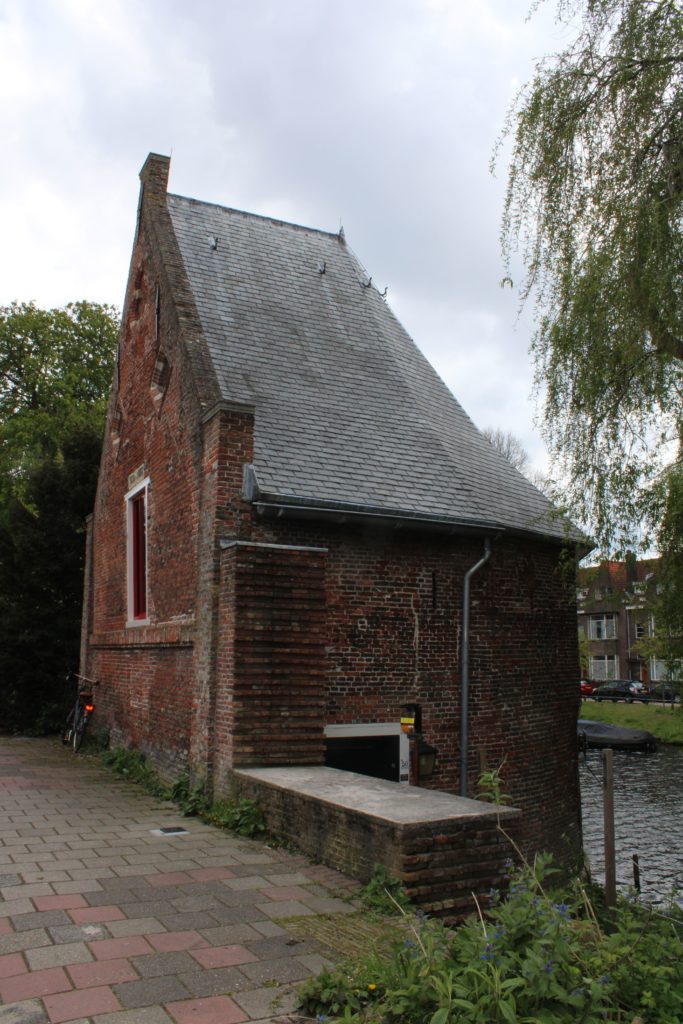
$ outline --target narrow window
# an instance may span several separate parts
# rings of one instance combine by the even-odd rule
[[[127,579],[128,601],[128,625],[148,623],[147,566],[147,492],[148,480],[144,480],[126,495],[127,513]]]
[[[132,536],[132,559],[133,619],[145,618],[147,610],[146,591],[146,526],[145,493],[143,492],[134,497],[131,502]]]

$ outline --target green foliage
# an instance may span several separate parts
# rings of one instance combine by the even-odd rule
[[[60,730],[75,693],[75,683],[68,677],[78,668],[83,585],[85,516],[92,510],[101,442],[100,434],[83,428],[62,439],[61,457],[36,463],[26,472],[23,482],[23,501],[15,494],[0,493],[0,699],[4,727],[16,731],[29,730],[35,734]]]
[[[667,502],[666,469],[680,447],[683,342],[683,8],[680,0],[558,0],[558,19],[569,42],[561,52],[541,60],[510,115],[505,133],[513,142],[502,234],[508,264],[514,249],[520,249],[527,269],[521,292],[523,302],[532,295],[537,313],[537,331],[532,345],[538,390],[545,402],[545,432],[559,476],[567,481],[568,509],[588,526],[605,551],[656,537]]]
[[[384,916],[403,913],[410,908],[410,902],[404,891],[400,882],[389,874],[384,866],[380,864],[375,864],[372,877],[361,890],[359,896],[364,907]]]
[[[119,323],[116,310],[112,307],[79,301],[61,309],[43,310],[30,303],[0,307],[0,476],[4,488],[20,494],[25,472],[37,461],[58,458],[63,440],[81,432],[101,434],[114,365]]]
[[[205,786],[203,781],[193,786],[189,771],[185,770],[176,780],[170,788],[170,797],[180,808],[185,816],[192,816],[205,813],[209,806],[209,802],[205,790]]]
[[[148,763],[144,755],[139,750],[118,747],[102,753],[102,759],[105,765],[117,775],[139,785],[152,795],[164,799],[169,799],[171,795],[169,788],[162,783],[156,772]]]
[[[478,779],[477,786],[477,799],[487,802],[491,802],[497,805],[503,805],[511,801],[509,795],[504,792],[503,787],[502,773],[504,766],[505,760],[499,765],[481,772]]]
[[[84,556],[84,518],[93,509],[106,401],[113,372],[118,323],[112,308],[81,302],[59,310],[41,310],[30,304],[0,307],[0,704],[3,710],[3,726],[15,731],[47,732],[60,730],[75,689],[68,675],[78,667]]]
[[[265,822],[257,801],[246,797],[240,797],[233,801],[220,801],[215,803],[202,813],[203,819],[219,827],[227,829],[239,835],[247,837],[253,837],[261,835],[265,832]]]
[[[533,867],[526,866],[512,876],[508,897],[502,901],[493,894],[493,904],[486,918],[474,916],[454,932],[417,914],[412,923],[411,936],[396,942],[386,957],[374,955],[324,971],[320,976],[307,982],[299,989],[300,1007],[307,1015],[366,1024],[557,1024],[630,1022],[639,1015],[650,1024],[681,1024],[683,1020],[683,918],[677,910],[668,918],[628,903],[619,904],[614,925],[597,915],[586,890],[577,882],[562,890],[550,887],[553,873],[550,857],[539,857]]]

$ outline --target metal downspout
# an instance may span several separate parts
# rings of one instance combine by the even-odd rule
[[[468,787],[467,770],[469,735],[468,703],[469,695],[469,637],[470,615],[470,579],[489,559],[491,552],[491,540],[487,536],[484,543],[485,548],[483,557],[467,571],[464,578],[463,593],[462,640],[461,651],[461,707],[460,730],[460,795],[466,798]]]

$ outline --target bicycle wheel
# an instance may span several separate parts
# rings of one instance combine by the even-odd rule
[[[72,744],[74,752],[78,752],[82,744],[87,722],[87,716],[85,711],[81,706],[76,716],[73,729],[72,740]]]

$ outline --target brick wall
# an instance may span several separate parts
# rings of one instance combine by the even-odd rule
[[[232,794],[255,799],[262,810],[269,830],[291,842],[313,859],[343,871],[364,882],[370,879],[377,864],[383,865],[391,876],[401,881],[410,900],[426,912],[453,920],[461,919],[476,909],[473,893],[485,908],[490,889],[505,888],[506,862],[515,852],[506,835],[498,827],[498,818],[492,809],[458,819],[424,821],[417,824],[397,824],[354,808],[345,807],[253,778],[237,770],[231,780]],[[503,809],[505,833],[515,833],[518,825],[518,811]]]

